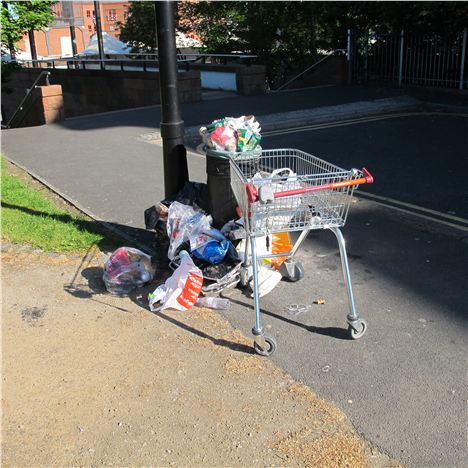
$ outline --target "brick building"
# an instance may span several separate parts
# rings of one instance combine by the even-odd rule
[[[93,1],[87,2],[62,0],[52,6],[56,20],[48,28],[34,32],[37,53],[38,57],[72,55],[72,47],[70,31],[70,20],[75,24],[74,28],[76,39],[77,53],[82,52],[90,42],[90,36],[96,31],[94,5]],[[117,23],[126,21],[129,1],[112,1],[100,0],[100,11],[102,31],[118,39],[120,33]],[[30,44],[27,34],[19,44],[19,48],[30,55]]]

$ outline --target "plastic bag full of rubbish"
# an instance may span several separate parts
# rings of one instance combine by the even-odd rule
[[[194,207],[182,204],[178,202],[173,202],[169,208],[167,224],[167,231],[170,243],[168,253],[168,257],[171,261],[175,257],[178,249],[182,244],[198,234],[211,228],[211,223],[212,219],[210,215],[206,215],[200,210],[195,209]]]
[[[155,271],[151,261],[151,257],[138,249],[127,247],[121,247],[113,252],[104,265],[103,280],[109,293],[116,295],[126,295],[134,289],[142,286],[153,279]]]

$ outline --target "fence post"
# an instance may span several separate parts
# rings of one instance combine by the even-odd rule
[[[460,80],[459,89],[462,90],[464,86],[464,77],[465,59],[466,53],[467,33],[467,28],[465,28],[463,32],[462,48],[461,61]]]
[[[352,53],[352,30],[348,28],[347,33],[347,50],[348,70],[348,84],[352,84],[352,72],[353,74],[352,65],[352,58],[353,60]]]
[[[401,87],[402,86],[403,74],[403,66],[404,46],[404,30],[401,30],[400,34],[400,38],[399,43],[400,41],[399,56],[399,67],[398,82],[398,86]]]
[[[364,57],[363,76],[363,80],[366,84],[368,81],[368,60],[369,46],[368,48],[369,42],[369,30],[366,30],[365,36],[364,53]]]

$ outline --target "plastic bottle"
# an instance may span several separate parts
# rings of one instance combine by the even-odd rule
[[[197,300],[196,305],[213,309],[223,310],[227,310],[230,308],[231,304],[229,299],[226,299],[214,297],[202,297]]]

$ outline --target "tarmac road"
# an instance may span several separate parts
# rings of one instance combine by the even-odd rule
[[[389,118],[350,125],[334,126],[308,131],[285,130],[286,133],[270,132],[264,139],[264,148],[276,148],[285,147],[298,148],[345,168],[358,167],[368,167],[375,178],[375,184],[362,187],[365,192],[395,199],[445,213],[468,219],[468,197],[466,177],[467,172],[468,116],[468,111],[464,117],[429,113],[416,116],[408,113],[406,117]]]
[[[298,254],[306,269],[306,279],[296,283],[281,283],[272,293],[261,299],[266,334],[275,336],[279,348],[272,358],[295,377],[310,385],[322,396],[338,403],[347,413],[357,428],[369,441],[410,467],[466,467],[467,453],[467,307],[468,232],[357,198],[351,208],[347,225],[342,229],[346,239],[357,309],[368,322],[368,332],[358,341],[347,340],[346,331],[347,298],[334,237],[329,231],[313,231]],[[445,213],[466,216],[466,118],[441,116],[415,116],[354,125],[265,137],[263,146],[267,148],[288,147],[299,148],[345,167],[369,166],[376,178],[374,186],[364,187],[370,192]],[[247,334],[253,324],[253,312],[240,314],[235,310],[224,314]],[[305,304],[311,306],[299,314],[287,310],[287,304]],[[251,299],[235,293],[232,300],[244,305],[252,304]],[[326,305],[315,305],[311,302],[320,298],[326,299]]]

